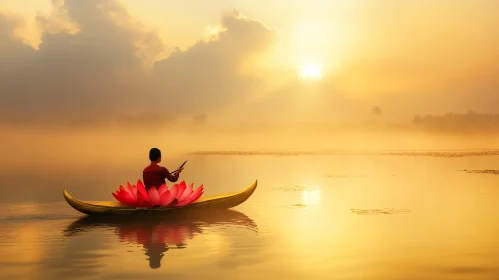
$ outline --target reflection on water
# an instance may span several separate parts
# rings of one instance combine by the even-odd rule
[[[333,178],[362,178],[367,176],[365,175],[357,175],[341,174],[331,174],[328,173],[324,174],[324,177]]]
[[[145,254],[148,258],[150,268],[159,268],[165,252],[171,249],[182,249],[186,248],[186,241],[193,238],[197,235],[203,233],[203,228],[218,225],[229,225],[240,226],[257,232],[257,226],[254,221],[242,213],[232,210],[210,211],[196,211],[178,214],[172,217],[164,216],[128,217],[102,217],[86,216],[75,221],[68,226],[64,231],[64,236],[69,237],[73,237],[82,232],[89,231],[93,229],[108,229],[113,231],[119,237],[120,241],[140,245],[145,249]]]

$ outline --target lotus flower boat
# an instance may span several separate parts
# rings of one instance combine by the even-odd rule
[[[157,206],[164,207],[179,207],[186,206],[196,201],[203,193],[203,184],[195,190],[193,188],[194,184],[186,185],[185,181],[183,181],[179,184],[174,184],[171,189],[168,189],[167,185],[163,184],[158,188],[153,186],[147,192],[141,180],[139,180],[136,185],[131,185],[128,181],[126,190],[122,185],[116,192],[111,194],[116,198],[116,200],[125,205],[141,207],[153,207]]]
[[[120,186],[118,190],[112,194],[117,201],[85,201],[74,198],[64,189],[63,195],[68,204],[78,211],[88,215],[120,215],[153,214],[183,212],[194,210],[209,209],[227,209],[235,207],[246,201],[254,192],[257,186],[257,181],[244,190],[239,192],[205,197],[201,197],[204,191],[203,184],[195,189],[193,184],[188,185],[184,182],[174,185],[169,189],[165,184],[158,187],[153,187],[146,191],[143,183],[139,180],[135,186],[127,182],[127,187]]]

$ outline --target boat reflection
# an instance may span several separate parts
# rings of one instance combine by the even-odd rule
[[[205,211],[200,211],[180,213],[173,216],[166,216],[164,215],[123,217],[117,216],[85,216],[71,223],[64,231],[64,236],[69,237],[73,237],[80,233],[95,229],[100,229],[104,228],[113,230],[118,236],[122,242],[142,245],[148,258],[150,267],[154,269],[161,267],[161,261],[165,253],[171,249],[181,249],[186,248],[186,240],[194,238],[197,234],[202,234],[204,228],[220,225],[229,225],[240,226],[257,232],[258,228],[254,221],[241,212],[230,210],[209,210]]]

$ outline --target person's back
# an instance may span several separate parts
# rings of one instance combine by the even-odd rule
[[[143,178],[145,189],[148,190],[153,186],[157,188],[166,183],[166,178],[171,182],[176,182],[182,169],[177,170],[174,175],[170,174],[167,168],[158,165],[161,161],[161,151],[156,148],[152,148],[149,153],[149,158],[152,163],[143,170]]]

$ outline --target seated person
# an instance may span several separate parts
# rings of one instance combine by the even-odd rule
[[[178,180],[180,172],[184,169],[182,168],[175,171],[174,174],[170,174],[169,170],[166,168],[158,165],[161,161],[161,151],[156,148],[152,148],[149,153],[149,158],[152,163],[143,170],[143,180],[146,191],[147,191],[153,186],[157,188],[166,183],[166,178],[171,182],[175,182]]]

